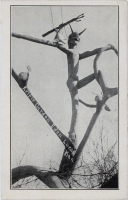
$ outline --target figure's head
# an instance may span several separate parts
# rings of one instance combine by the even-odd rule
[[[80,40],[80,38],[79,34],[80,33],[74,32],[70,34],[68,38],[68,45],[69,47],[72,43],[72,45],[76,45]]]
[[[72,45],[73,46],[77,45],[80,40],[80,35],[87,29],[85,29],[81,32],[80,33],[76,32],[73,32],[73,30],[70,24],[69,23],[70,27],[72,33],[69,35],[68,39],[68,43],[69,49]]]

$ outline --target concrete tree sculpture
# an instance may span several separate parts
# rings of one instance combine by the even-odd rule
[[[106,104],[107,100],[112,97],[118,94],[118,88],[108,88],[105,83],[102,73],[98,69],[97,62],[101,54],[105,51],[110,50],[114,50],[117,55],[118,55],[116,48],[112,45],[108,45],[103,48],[98,48],[92,51],[87,51],[81,54],[80,55],[77,49],[77,45],[80,40],[80,36],[85,30],[79,33],[73,31],[70,25],[71,33],[68,38],[68,48],[66,47],[64,42],[60,40],[61,37],[59,36],[61,28],[64,26],[60,25],[57,29],[57,35],[53,41],[42,39],[34,38],[30,36],[23,35],[12,33],[12,37],[26,40],[37,43],[51,46],[57,48],[63,52],[67,55],[68,67],[68,77],[67,84],[69,91],[71,95],[72,109],[72,113],[71,124],[69,132],[69,137],[65,136],[58,128],[53,122],[36,100],[31,93],[27,86],[29,75],[30,69],[28,66],[28,73],[21,72],[18,76],[12,68],[12,75],[15,80],[26,95],[41,115],[46,121],[58,137],[62,143],[65,147],[65,148],[58,172],[50,171],[46,171],[42,168],[37,167],[33,166],[20,166],[12,169],[12,184],[23,178],[34,175],[35,176],[50,188],[70,188],[69,178],[70,178],[77,164],[88,139],[93,128],[103,108],[108,111],[110,111],[109,107]],[[78,123],[78,116],[79,102],[83,104],[88,107],[96,109],[88,126],[85,133],[83,138],[79,145],[77,140],[78,136],[78,132],[79,132],[77,127]],[[103,97],[96,96],[95,98],[96,104],[94,105],[88,104],[79,99],[78,92],[79,89],[85,86],[94,80],[96,79],[101,88],[103,93]],[[79,60],[86,58],[93,55],[96,55],[94,62],[94,73],[88,76],[81,80],[80,81],[77,75],[79,67]]]

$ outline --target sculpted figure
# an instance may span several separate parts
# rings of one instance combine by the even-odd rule
[[[78,121],[78,112],[79,102],[78,89],[82,88],[83,87],[96,78],[97,81],[97,77],[96,73],[88,76],[81,80],[79,80],[78,74],[79,66],[79,62],[80,60],[97,54],[103,50],[102,48],[98,48],[92,51],[87,51],[81,54],[78,51],[77,46],[80,41],[80,35],[87,29],[84,29],[81,33],[75,32],[74,33],[70,24],[71,32],[73,32],[69,35],[68,40],[68,49],[62,40],[58,40],[62,37],[60,36],[59,38],[59,34],[61,29],[58,30],[56,40],[57,48],[59,49],[67,55],[68,69],[68,77],[67,84],[69,91],[71,95],[72,108],[72,112],[71,123],[69,133],[69,137],[74,145],[75,146],[77,147],[77,141]],[[113,45],[108,45],[107,48],[104,49],[104,51],[112,49],[116,51],[116,50]],[[96,60],[96,62],[98,58],[97,56]]]

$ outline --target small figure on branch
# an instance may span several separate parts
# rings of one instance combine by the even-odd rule
[[[28,80],[29,76],[30,71],[31,73],[31,68],[28,64],[27,67],[26,67],[28,71],[29,72],[21,72],[18,77],[19,86],[22,88],[27,85]]]

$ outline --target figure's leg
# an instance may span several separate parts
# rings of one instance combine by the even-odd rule
[[[79,102],[78,93],[77,82],[79,82],[75,80],[75,81],[71,79],[73,78],[69,78],[67,82],[67,85],[69,89],[71,96],[72,110],[71,125],[70,123],[69,137],[74,145],[75,148],[77,148],[77,140],[78,124],[78,112]]]
[[[80,89],[85,86],[91,82],[95,79],[95,74],[94,73],[78,81],[78,85],[77,83],[78,89]]]

